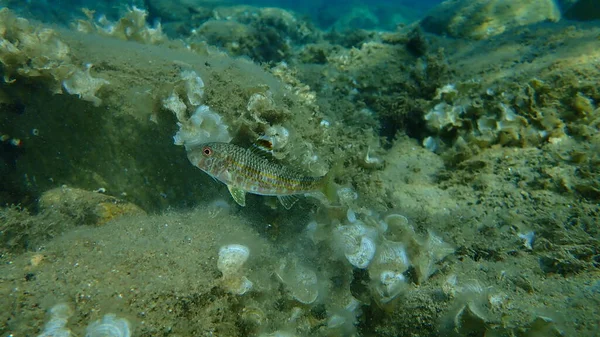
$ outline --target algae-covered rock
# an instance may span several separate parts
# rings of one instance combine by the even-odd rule
[[[34,208],[35,212],[18,206],[0,208],[0,253],[9,252],[14,253],[26,250],[36,250],[48,240],[53,237],[58,236],[76,227],[86,225],[100,226],[123,216],[136,216],[146,214],[143,210],[134,204],[104,194],[99,191],[93,192],[64,186],[47,191],[41,195]]]
[[[153,17],[159,17],[163,20],[168,21],[184,21],[192,19],[198,19],[199,17],[210,16],[212,10],[216,6],[220,4],[221,0],[210,0],[206,1],[190,0],[148,0],[143,2],[145,6],[147,6],[149,11]]]
[[[137,215],[146,214],[143,210],[134,204],[103,194],[102,191],[88,191],[64,186],[44,192],[39,199],[39,207],[42,212],[58,212],[63,214],[68,217],[71,217],[82,225],[102,225],[121,216],[130,215]]]
[[[333,26],[334,30],[344,31],[348,30],[361,29],[372,29],[380,25],[379,19],[380,20],[377,16],[369,6],[363,5],[365,6],[354,6],[345,9],[345,13],[343,13],[339,19],[337,19]]]
[[[0,288],[0,319],[9,323],[2,328],[17,333],[35,336],[42,331],[47,320],[46,311],[58,303],[66,303],[71,307],[73,316],[65,323],[67,328],[81,336],[85,335],[85,327],[108,312],[117,312],[135,322],[146,322],[134,326],[136,335],[160,335],[167,325],[172,334],[184,336],[203,336],[205,331],[221,331],[227,336],[243,336],[242,327],[236,324],[239,314],[233,314],[240,301],[218,287],[217,253],[219,244],[229,237],[251,242],[261,266],[273,267],[276,254],[270,245],[239,218],[225,213],[213,219],[205,218],[205,209],[185,216],[162,215],[149,216],[140,214],[116,219],[103,226],[74,228],[44,243],[39,252],[21,254],[0,267],[3,280],[14,286]],[[272,308],[280,296],[269,288],[269,284],[277,282],[267,277],[252,279],[260,285],[259,308]],[[269,309],[269,319],[285,320],[284,316]],[[19,311],[17,320],[13,320],[15,310]],[[26,309],[20,309],[26,301]]]
[[[206,20],[193,30],[193,40],[201,39],[224,49],[233,56],[246,55],[259,62],[288,60],[293,53],[293,45],[316,40],[320,34],[307,20],[298,17],[293,13],[280,8],[244,6],[225,6],[214,8],[210,20]]]
[[[55,30],[48,28],[40,28],[25,19],[17,17],[7,8],[2,8],[0,12],[0,62],[3,66],[2,73],[5,82],[11,84],[24,79],[33,78],[37,81],[44,81],[52,93],[62,93],[62,86],[70,94],[76,95],[83,100],[89,101],[98,107],[102,100],[95,95],[101,87],[109,83],[106,79],[94,78],[90,72],[91,65],[83,66],[74,61],[70,48],[60,37]]]
[[[474,39],[486,39],[517,27],[547,21],[558,21],[560,17],[560,11],[554,0],[527,0],[523,1],[515,0],[447,0],[436,7],[419,23],[425,30],[438,34],[445,34],[455,37],[462,37]]]
[[[154,39],[140,39],[148,28],[139,24],[143,13],[133,8],[125,17],[133,16],[137,21],[122,30],[134,35],[106,37],[107,33],[97,26],[87,34],[71,31],[54,31],[38,27],[3,10],[5,20],[1,22],[5,50],[0,55],[4,66],[3,73],[11,80],[1,85],[2,103],[0,126],[2,133],[19,140],[19,160],[2,168],[11,183],[9,194],[37,196],[44,191],[64,184],[90,190],[105,188],[109,194],[122,196],[146,209],[165,206],[171,203],[185,204],[205,198],[211,199],[219,187],[215,184],[202,185],[209,178],[189,164],[183,151],[172,145],[178,121],[187,122],[202,105],[221,116],[231,135],[220,139],[234,139],[247,147],[260,136],[278,137],[278,151],[284,149],[280,155],[291,153],[286,159],[295,161],[303,168],[321,175],[327,172],[328,163],[325,159],[335,146],[323,135],[339,132],[342,126],[319,126],[323,117],[316,109],[313,92],[299,81],[286,86],[272,74],[247,60],[230,58],[224,54],[205,49],[202,55],[174,42],[168,47],[152,46]],[[62,86],[74,95],[65,98],[52,95]],[[142,46],[122,39],[146,42]],[[12,105],[21,107],[17,113],[13,113]],[[111,80],[107,86],[100,78]],[[94,94],[100,84],[103,90]]]
[[[248,55],[251,49],[254,48],[256,43],[253,35],[259,34],[256,30],[242,23],[234,21],[208,20],[198,27],[197,32],[212,45],[216,45],[226,50],[232,55]]]

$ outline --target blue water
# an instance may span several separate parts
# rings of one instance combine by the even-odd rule
[[[328,1],[278,1],[257,0],[253,1],[237,2],[233,1],[221,3],[208,1],[204,4],[209,6],[220,5],[247,5],[263,7],[277,7],[293,11],[301,17],[307,17],[317,26],[324,29],[332,29],[337,21],[348,15],[354,9],[359,8],[370,20],[361,20],[356,17],[353,23],[336,28],[349,29],[374,29],[393,30],[397,24],[406,24],[419,19],[440,0],[368,1],[344,1],[340,0]],[[150,10],[151,19],[167,22],[172,19],[153,15],[152,6],[161,3],[160,1],[121,1],[61,0],[27,1],[23,3],[11,0],[3,0],[0,4],[8,5],[26,15],[43,21],[61,24],[66,24],[74,18],[81,17],[80,8],[89,8],[103,14],[112,19],[116,19],[125,12],[127,7],[133,5]],[[179,8],[185,7],[188,3],[192,6],[198,4],[202,5],[203,1],[183,1]]]

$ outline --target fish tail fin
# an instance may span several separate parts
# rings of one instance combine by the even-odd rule
[[[335,179],[343,169],[343,163],[339,162],[334,165],[329,171],[322,179],[321,187],[320,191],[324,196],[326,200],[329,205],[336,204],[338,203],[337,190],[338,192],[339,186],[335,183]]]

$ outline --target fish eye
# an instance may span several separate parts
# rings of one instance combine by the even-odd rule
[[[206,156],[211,156],[213,154],[213,150],[208,146],[205,146],[202,151],[202,153]]]

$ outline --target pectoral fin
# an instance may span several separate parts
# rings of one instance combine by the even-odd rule
[[[245,206],[245,197],[246,193],[244,190],[234,187],[230,185],[227,185],[228,188],[230,193],[235,201],[235,202],[241,206]]]
[[[287,209],[291,209],[298,199],[297,197],[291,195],[287,195],[285,196],[278,196],[278,198],[281,204]]]

